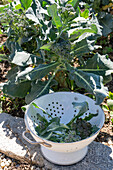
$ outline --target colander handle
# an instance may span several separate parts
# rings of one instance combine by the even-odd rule
[[[22,135],[25,140],[31,144],[41,144],[47,147],[51,147],[53,146],[43,141],[41,142],[36,142],[32,141],[25,136],[26,133],[30,133],[30,131],[28,130],[24,131],[23,131]]]

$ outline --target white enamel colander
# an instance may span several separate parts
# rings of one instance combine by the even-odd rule
[[[39,113],[43,116],[43,111],[40,109],[36,108],[31,104],[30,103],[26,111],[25,116],[26,131],[23,132],[23,136],[25,140],[32,144],[40,144],[42,153],[46,159],[56,164],[63,165],[68,165],[73,164],[83,159],[87,152],[88,147],[87,146],[95,139],[98,134],[104,123],[105,118],[104,113],[100,106],[96,105],[95,106],[95,101],[84,95],[78,93],[70,92],[55,92],[57,93],[53,93],[42,96],[38,98],[33,101],[35,103],[46,111],[54,117],[58,116],[61,120],[61,123],[67,124],[78,112],[80,110],[75,110],[73,107],[72,102],[80,102],[87,101],[89,106],[89,110],[81,117],[84,117],[90,113],[88,112],[95,114],[98,112],[98,116],[94,117],[90,120],[91,125],[96,125],[99,129],[96,133],[86,139],[75,142],[69,143],[56,143],[45,139],[38,136],[36,131],[35,130],[35,126],[36,128],[38,122],[37,117],[37,113]],[[31,140],[26,137],[25,133],[30,133],[32,136],[36,141],[36,142],[31,141]],[[47,119],[49,120],[48,116],[44,114]]]

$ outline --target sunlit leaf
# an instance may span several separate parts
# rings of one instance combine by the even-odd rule
[[[109,98],[113,100],[113,93],[111,92],[109,92]]]
[[[33,54],[31,54],[25,51],[17,51],[16,49],[15,53],[14,53],[11,55],[10,56],[11,62],[17,65],[22,66],[27,66],[28,65],[37,63],[38,64],[43,63],[43,59],[39,56],[37,56]]]
[[[80,37],[82,34],[87,33],[95,33],[96,34],[98,30],[97,29],[96,25],[94,24],[92,24],[90,28],[77,29],[70,34],[70,38],[69,38],[71,41],[76,39]]]
[[[20,5],[22,4],[19,4],[15,6],[16,11],[17,10],[22,9],[23,10],[22,6]]]
[[[79,2],[78,0],[69,0],[68,3],[70,4],[75,8],[78,6]]]
[[[39,48],[45,50],[50,51],[50,48],[53,43],[52,41],[51,43],[49,43],[45,45],[44,45],[41,47]]]
[[[20,1],[22,5],[26,10],[31,6],[32,0],[20,0]]]
[[[60,18],[57,13],[58,12],[57,9],[57,5],[55,4],[51,5],[47,8],[48,14],[52,17],[53,21],[54,25],[55,24],[57,28],[61,27],[62,25]]]
[[[112,99],[108,99],[107,102],[108,108],[109,106],[110,111],[113,111],[113,100]]]
[[[77,112],[76,117],[79,117],[83,115],[88,109],[88,104],[85,100],[85,102],[80,102],[82,103],[76,102],[71,103],[73,104],[73,108],[76,110],[78,110],[78,114]]]
[[[107,105],[103,104],[102,107],[103,110],[105,111],[109,111],[109,107]]]
[[[89,11],[90,10],[86,9],[80,14],[80,16],[85,18],[86,20],[89,16]]]

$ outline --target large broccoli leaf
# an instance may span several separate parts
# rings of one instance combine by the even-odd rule
[[[109,59],[108,55],[101,55],[97,53],[93,56],[93,57],[88,59],[86,63],[87,64],[82,65],[84,66],[79,67],[79,70],[85,71],[86,72],[93,73],[97,75],[103,76],[103,81],[105,84],[110,81],[112,80],[111,72],[112,74],[113,72],[113,62]]]
[[[105,88],[103,84],[103,80],[102,76],[101,76],[91,73],[81,71],[72,67],[71,65],[67,64],[66,66],[67,68],[70,73],[70,78],[75,81],[75,82],[77,86],[85,89],[90,93],[94,94],[96,97],[96,104],[100,104],[108,94],[108,90],[106,86]]]

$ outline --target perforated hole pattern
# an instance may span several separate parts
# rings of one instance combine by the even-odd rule
[[[45,108],[45,109],[48,113],[54,117],[59,116],[57,117],[63,118],[61,117],[65,116],[65,109],[62,103],[58,101],[53,101],[49,103],[48,103]],[[77,109],[76,111],[73,107],[73,117],[75,117],[78,111]],[[36,117],[31,115],[31,118],[34,123],[35,123],[37,118]],[[89,109],[82,117],[88,116],[89,114],[90,107]],[[73,98],[75,99],[73,100],[78,101],[78,98],[76,97]],[[48,118],[49,120],[49,117]]]
[[[46,110],[46,111],[52,115],[52,116],[56,117],[57,116],[61,118],[64,114],[65,110],[62,104],[57,101],[58,102],[52,102],[47,105]]]

